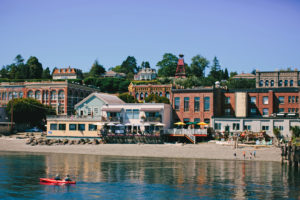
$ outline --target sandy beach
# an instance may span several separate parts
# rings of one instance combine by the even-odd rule
[[[223,145],[212,143],[188,144],[183,145],[181,144],[105,144],[93,145],[89,144],[83,145],[54,145],[50,146],[40,145],[34,146],[26,145],[26,139],[4,138],[0,138],[0,151],[29,152],[56,153],[88,154],[98,155],[121,156],[151,157],[185,158],[215,159],[235,159],[234,152],[238,155],[236,159],[244,160],[243,155],[244,150],[246,155],[246,160],[271,161],[281,161],[281,151],[279,148],[271,147],[263,147],[259,148],[247,147],[240,147],[236,150],[231,146]],[[250,158],[250,152],[256,150],[256,157],[251,159]]]

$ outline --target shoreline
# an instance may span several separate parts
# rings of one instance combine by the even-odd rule
[[[5,152],[16,152],[49,153],[85,154],[91,155],[112,156],[144,157],[167,158],[184,158],[207,159],[236,160],[272,161],[277,162],[281,162],[281,151],[279,148],[271,147],[262,147],[258,148],[248,147],[241,147],[235,150],[232,146],[223,145],[211,143],[189,144],[181,145],[183,144],[105,144],[93,145],[89,144],[83,145],[54,145],[50,146],[44,145],[38,145],[36,146],[26,145],[26,139],[4,138],[0,138],[0,151]],[[256,150],[256,157],[251,159],[250,158],[250,152],[252,152]],[[243,154],[244,150],[246,154],[246,159],[243,158]],[[234,151],[237,154],[237,158],[234,157]]]

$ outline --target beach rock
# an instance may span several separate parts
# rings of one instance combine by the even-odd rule
[[[33,138],[28,138],[26,141],[27,146],[28,145],[32,143],[33,142]]]
[[[80,144],[81,142],[81,140],[77,140],[77,144]]]
[[[100,142],[96,139],[94,139],[93,142],[94,145],[98,145],[99,143]]]
[[[63,142],[64,146],[65,145],[69,143],[69,140],[68,139],[64,139]]]

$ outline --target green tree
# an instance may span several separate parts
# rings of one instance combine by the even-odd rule
[[[51,76],[49,67],[48,67],[44,70],[43,71],[42,78],[45,79],[51,79]]]
[[[292,128],[291,126],[292,134],[293,138],[300,137],[300,127],[298,126],[293,126]]]
[[[144,60],[141,65],[142,68],[151,68],[150,65],[151,64],[147,61],[144,62]]]
[[[123,61],[121,65],[122,71],[122,72],[126,74],[130,73],[130,72],[134,74],[136,72],[137,68],[137,64],[136,60],[134,56],[128,56],[125,61]]]
[[[42,104],[38,101],[34,99],[28,98],[19,98],[17,99],[13,99],[8,102],[6,110],[9,116],[11,116],[11,107],[13,104],[13,121],[16,123],[24,123],[29,124],[32,126],[37,126],[41,127],[45,122],[46,118],[46,115],[55,115],[55,110],[49,107]]]
[[[163,103],[168,104],[170,103],[168,98],[164,97],[161,97],[155,94],[153,94],[149,95],[149,96],[145,98],[145,102],[148,103],[154,102],[157,103]]]
[[[94,77],[98,77],[104,74],[105,72],[105,68],[101,65],[99,64],[97,60],[96,60],[92,66],[89,73],[89,76]]]
[[[124,101],[124,102],[129,103],[137,103],[138,101],[131,95],[127,93],[123,93],[118,96],[118,97]]]
[[[192,58],[192,62],[190,66],[191,72],[191,74],[197,77],[200,77],[201,78],[205,76],[205,70],[208,66],[209,65],[209,61],[205,58],[200,55],[197,55]]]
[[[163,59],[157,63],[157,65],[159,68],[158,72],[158,76],[163,77],[170,77],[175,76],[178,61],[178,57],[170,53],[166,53],[163,55]]]
[[[4,65],[0,71],[0,74],[1,78],[8,78],[9,77],[9,73],[7,67],[5,66]]]
[[[38,60],[36,57],[32,56],[27,60],[27,61],[26,65],[27,64],[29,68],[29,78],[34,79],[40,79],[42,77],[43,69],[42,65]]]
[[[229,78],[229,74],[227,69],[226,67],[223,73],[223,78],[221,79],[226,80]]]
[[[218,61],[217,57],[214,57],[210,72],[209,76],[210,76],[214,79],[220,81],[222,78],[222,72],[221,67],[219,63],[219,59]]]

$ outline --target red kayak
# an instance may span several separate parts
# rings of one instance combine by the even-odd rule
[[[72,181],[58,180],[53,179],[49,178],[40,178],[40,182],[42,183],[46,183],[59,184],[76,184],[76,181]]]

